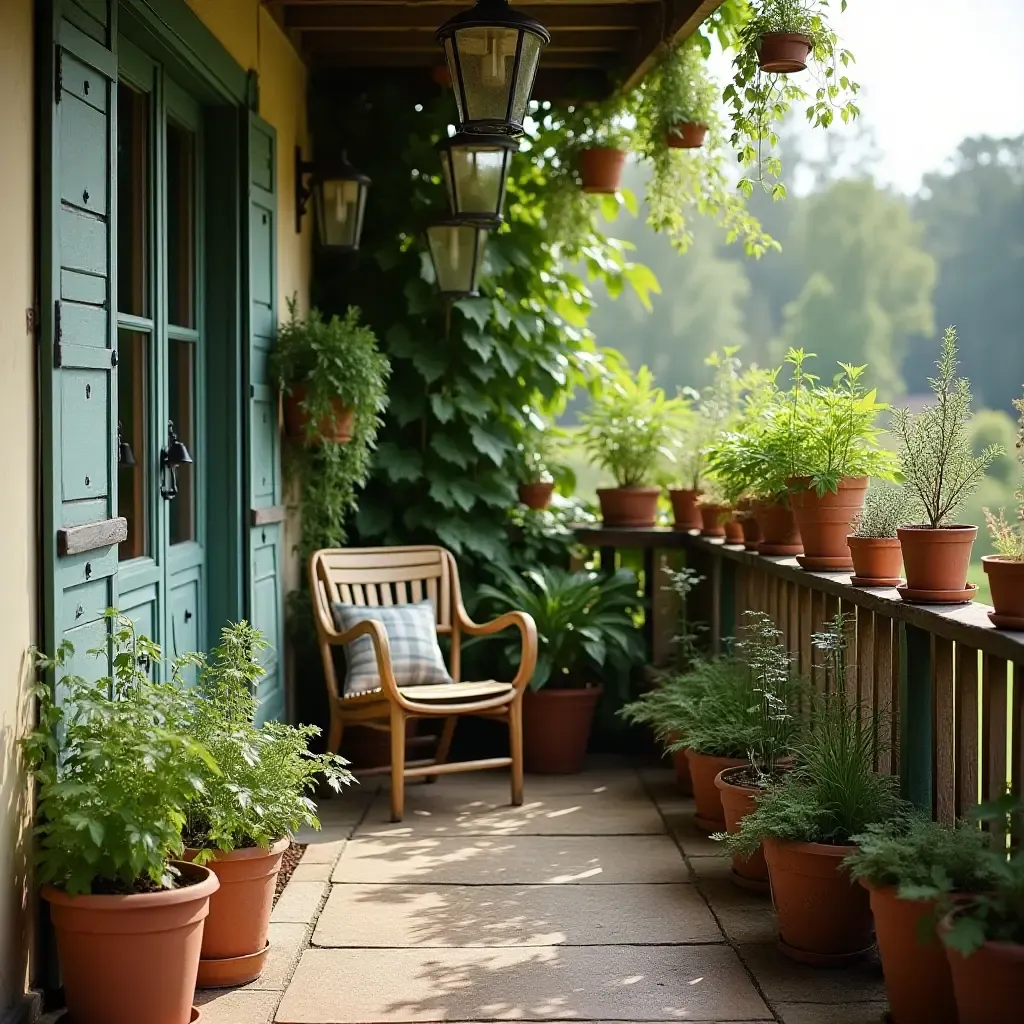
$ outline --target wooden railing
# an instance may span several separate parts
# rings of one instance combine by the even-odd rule
[[[1016,793],[1024,792],[1024,633],[1001,631],[990,625],[985,605],[927,606],[904,603],[893,589],[863,589],[850,584],[848,575],[805,572],[792,558],[766,557],[693,534],[661,528],[644,530],[595,528],[579,529],[580,542],[599,551],[602,567],[614,566],[618,550],[643,549],[649,611],[646,632],[655,661],[664,660],[669,645],[661,630],[676,618],[663,591],[667,578],[658,571],[663,566],[689,565],[706,579],[690,594],[688,616],[708,624],[710,649],[720,651],[725,638],[733,636],[745,610],[765,611],[775,621],[802,673],[811,674],[812,636],[840,611],[849,617],[851,645],[847,687],[880,722],[878,769],[900,775],[904,796],[945,823],[966,815],[979,802],[1002,795],[1010,785]],[[830,681],[815,672],[818,686],[828,686]]]

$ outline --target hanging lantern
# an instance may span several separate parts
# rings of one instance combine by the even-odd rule
[[[440,294],[450,298],[472,297],[478,295],[478,281],[484,255],[488,230],[479,224],[452,218],[445,218],[434,222],[427,227],[428,245]]]
[[[507,0],[480,0],[473,9],[455,15],[443,24],[436,34],[445,51],[457,101],[461,130],[474,133],[518,135],[523,133],[523,124],[534,84],[542,48],[550,42],[550,34],[538,21],[510,7]]]
[[[492,227],[502,220],[506,183],[513,155],[518,149],[517,141],[507,136],[497,135],[488,136],[463,132],[441,141],[437,146],[441,156],[443,174],[448,192],[451,210],[455,217]]]
[[[367,194],[371,182],[369,178],[354,168],[343,151],[337,160],[307,162],[302,160],[301,149],[296,147],[296,230],[301,231],[301,219],[306,210],[307,201],[312,196],[320,244],[324,247],[338,252],[349,252],[358,250],[362,232]],[[302,181],[304,175],[312,176],[308,188]]]

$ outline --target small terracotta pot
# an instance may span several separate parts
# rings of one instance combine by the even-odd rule
[[[755,505],[755,517],[761,532],[762,538],[758,545],[758,553],[765,555],[797,555],[803,551],[801,536],[790,507],[783,502],[757,501]]]
[[[854,581],[859,586],[893,587],[901,583],[902,558],[901,546],[898,538],[868,538],[850,534],[847,539],[853,563]]]
[[[730,778],[742,772],[747,766],[736,769],[727,769],[716,775],[715,784],[718,789],[725,819],[726,829],[729,833],[738,833],[741,820],[756,808],[756,798],[761,794],[761,790],[732,782]],[[769,891],[767,866],[761,846],[746,859],[736,852],[732,856],[733,880],[743,887],[762,892]]]
[[[994,609],[990,616],[995,624],[1004,628],[1024,629],[1024,563],[1000,556],[984,556],[982,560],[984,570],[988,576]]]
[[[686,752],[689,763],[695,803],[694,823],[700,828],[710,832],[722,831],[725,827],[726,820],[719,791],[715,781],[718,774],[725,769],[742,766],[748,763],[745,759],[729,758],[703,754],[687,748]]]
[[[298,384],[292,386],[290,393],[284,397],[284,416],[286,432],[289,438],[305,443],[316,444],[323,440],[345,443],[349,442],[352,437],[354,410],[337,399],[331,401],[334,417],[334,421],[328,416],[323,417],[316,426],[314,436],[310,439],[308,432],[310,417],[302,404],[308,393],[307,385]]]
[[[678,749],[672,755],[677,791],[684,796],[693,796],[693,784],[686,749]]]
[[[756,517],[752,513],[741,519],[741,523],[744,546],[747,551],[757,551],[763,538],[760,525]]]
[[[597,493],[604,525],[611,527],[642,528],[655,526],[657,516],[657,505],[661,492],[659,487],[636,487],[634,488],[610,488],[598,489]]]
[[[690,149],[702,148],[708,129],[708,125],[691,122],[679,122],[666,133],[666,140],[669,148]]]
[[[674,528],[678,530],[702,529],[703,522],[696,501],[704,492],[698,489],[687,489],[673,488],[668,491],[669,498],[672,505],[674,518]]]
[[[797,560],[801,567],[810,571],[848,571],[854,568],[847,539],[863,507],[868,484],[868,476],[844,478],[839,481],[838,491],[820,495],[811,487],[809,479],[797,478],[789,481],[792,487],[790,498],[794,517],[801,536],[804,552]]]
[[[527,689],[523,699],[524,762],[526,772],[542,774],[574,774],[582,771],[597,703],[601,693],[601,687],[590,687],[582,689],[563,689],[543,688],[537,691]]]
[[[861,879],[862,884],[869,892],[891,1017],[895,1024],[957,1024],[957,1015],[950,971],[943,944],[933,930],[928,942],[921,942],[924,923],[935,914],[936,901],[907,900],[898,898],[896,886],[877,886]]]
[[[622,175],[627,153],[622,150],[606,147],[597,147],[579,151],[578,170],[583,192],[594,194],[614,194],[620,189]]]
[[[725,536],[727,544],[735,545],[744,544],[745,540],[743,522],[734,516],[728,519],[725,523]]]
[[[975,526],[958,526],[934,529],[926,527],[900,527],[897,531],[902,551],[908,589],[918,591],[933,591],[956,592],[966,590],[972,549],[978,530]]]
[[[861,959],[869,954],[873,945],[873,923],[868,892],[853,880],[841,865],[844,858],[854,851],[855,847],[811,843],[787,842],[765,837],[763,847],[768,867],[773,901],[779,923],[781,952],[792,959],[819,966],[835,966]]]
[[[435,65],[431,71],[431,78],[436,85],[447,88],[452,86],[452,82],[450,70],[447,64],[442,65]]]
[[[718,504],[703,504],[698,507],[702,521],[701,535],[707,537],[713,537],[717,538],[726,536],[726,529],[722,518],[730,511],[729,506]]]
[[[805,70],[812,47],[812,41],[808,36],[798,33],[767,33],[761,37],[758,46],[758,59],[761,69],[767,72],[787,74]]]
[[[518,497],[520,502],[533,510],[543,510],[549,508],[554,489],[554,482],[535,482],[526,484],[519,484],[518,489]]]
[[[56,934],[62,980],[70,1020],[108,1024],[188,1024],[194,1018],[192,1005],[205,921],[211,897],[220,885],[212,871],[186,862],[175,865],[192,884],[175,889],[135,895],[69,895],[50,885],[42,886],[42,896],[50,903],[50,913]]]
[[[967,957],[945,945],[945,952],[952,976],[952,982],[960,1024],[1001,1024],[1019,1019],[1021,1000],[1021,984],[1024,977],[1024,946],[1001,942],[987,942]],[[940,934],[947,932],[950,926],[950,915],[940,924]]]

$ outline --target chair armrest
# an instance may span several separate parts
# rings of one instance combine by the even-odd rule
[[[491,635],[513,627],[519,628],[522,638],[522,651],[519,669],[513,681],[514,688],[521,693],[529,683],[535,671],[538,653],[538,639],[535,621],[529,614],[518,611],[506,612],[491,622],[479,624],[469,619],[464,610],[460,608],[459,618],[462,629],[471,636],[482,636]]]
[[[357,623],[349,630],[343,633],[325,626],[322,631],[324,641],[333,646],[345,645],[363,636],[368,636],[373,646],[378,672],[382,687],[390,698],[404,707],[408,704],[400,695],[392,667],[389,641],[385,627],[380,621],[366,619]]]

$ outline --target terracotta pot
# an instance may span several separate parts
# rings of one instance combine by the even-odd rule
[[[803,551],[802,540],[791,509],[783,502],[757,501],[755,505],[755,515],[762,537],[757,549],[761,555],[796,555]]]
[[[334,421],[328,416],[323,417],[315,427],[314,436],[310,438],[307,431],[311,418],[301,404],[307,396],[308,386],[299,384],[292,387],[290,394],[284,396],[284,416],[286,432],[290,439],[315,444],[322,440],[328,440],[340,443],[348,443],[352,437],[354,410],[335,398],[331,403],[334,415]]]
[[[204,928],[211,898],[220,884],[211,870],[191,864],[177,864],[184,878],[195,881],[178,889],[133,895],[89,895],[71,896],[52,886],[42,886],[42,896],[50,903],[50,913],[56,934],[61,973],[69,1018],[87,1024],[189,1024]]]
[[[681,796],[693,796],[693,784],[686,749],[679,749],[672,754],[677,789]]]
[[[896,586],[901,581],[902,561],[902,552],[899,538],[875,538],[861,537],[851,534],[846,538],[852,558],[855,583],[861,586]]]
[[[733,545],[744,544],[745,540],[743,521],[733,517],[725,521],[725,533],[726,543]]]
[[[698,507],[702,521],[701,535],[707,537],[725,537],[726,533],[723,517],[730,511],[729,506],[717,504],[703,504]]]
[[[798,33],[767,33],[761,37],[758,46],[758,59],[761,69],[767,72],[787,74],[805,70],[812,47],[812,41],[808,36]]]
[[[521,503],[534,510],[545,510],[550,504],[554,489],[554,482],[534,482],[527,484],[519,484],[518,489],[518,498]]]
[[[741,519],[741,523],[744,546],[747,551],[757,551],[761,542],[763,539],[760,524],[755,516],[752,514]]]
[[[807,478],[795,478],[787,483],[791,484],[790,500],[794,517],[801,536],[804,553],[796,558],[802,568],[812,571],[850,571],[853,565],[847,539],[863,507],[868,484],[868,476],[840,479],[837,492],[818,495]]]
[[[604,526],[633,528],[654,527],[657,517],[657,505],[661,492],[659,487],[636,487],[634,488],[608,488],[598,489],[597,494]]]
[[[212,897],[203,935],[198,987],[231,987],[252,981],[259,977],[263,969],[276,881],[289,840],[285,837],[266,850],[258,847],[238,849],[229,853],[220,852],[207,865],[219,879],[220,887]],[[186,850],[186,859],[193,860],[199,850]]]
[[[695,803],[694,823],[700,828],[710,832],[722,831],[726,825],[726,820],[719,791],[715,781],[717,775],[725,769],[743,766],[748,763],[746,759],[729,758],[703,754],[687,748],[686,752],[689,763]]]
[[[984,570],[988,576],[994,609],[990,616],[995,624],[1005,628],[1024,629],[1024,563],[999,556],[984,556],[982,560]]]
[[[900,527],[897,532],[901,545],[908,589],[920,591],[962,591],[966,589],[973,544],[978,531],[976,526],[957,526],[935,529],[924,527]]]
[[[622,175],[627,153],[619,149],[604,147],[597,147],[579,151],[578,169],[582,191],[593,194],[614,194],[620,189]]]
[[[696,504],[697,500],[704,492],[698,489],[687,489],[671,488],[668,492],[674,515],[674,529],[681,530],[701,529],[703,524],[700,512]]]
[[[898,897],[896,886],[876,886],[862,879],[862,884],[869,892],[891,1017],[894,1024],[958,1024],[951,976],[943,944],[934,931],[927,942],[921,942],[921,934],[926,926],[921,923],[935,915],[936,901],[905,900]]]
[[[538,691],[526,690],[523,700],[524,764],[526,772],[542,774],[574,774],[582,771],[597,703],[601,693],[601,687],[590,687],[583,689],[562,689],[544,688]]]
[[[952,982],[960,1024],[1001,1024],[1019,1019],[1021,1000],[1021,983],[1024,976],[1024,946],[1001,942],[987,942],[967,957],[945,945],[945,952],[952,976]],[[950,918],[946,917],[940,927],[940,933],[948,931]]]
[[[439,86],[446,88],[453,86],[449,67],[445,64],[443,65],[435,65],[431,71],[431,76],[434,83]]]
[[[821,966],[839,965],[866,957],[873,947],[873,924],[868,891],[853,881],[841,863],[856,847],[781,841],[765,837],[763,847],[769,871],[772,896],[780,931],[779,947],[784,954],[795,960]]]
[[[719,773],[715,780],[724,814],[726,829],[729,833],[738,833],[741,819],[756,808],[756,797],[761,794],[762,790],[732,782],[730,778],[742,772],[746,766],[736,769],[727,769]],[[768,872],[762,846],[746,859],[736,852],[732,856],[732,869],[734,881],[744,887],[763,892],[769,891]]]
[[[708,129],[708,125],[691,122],[679,122],[666,133],[666,140],[669,148],[690,149],[695,149],[703,146]]]

